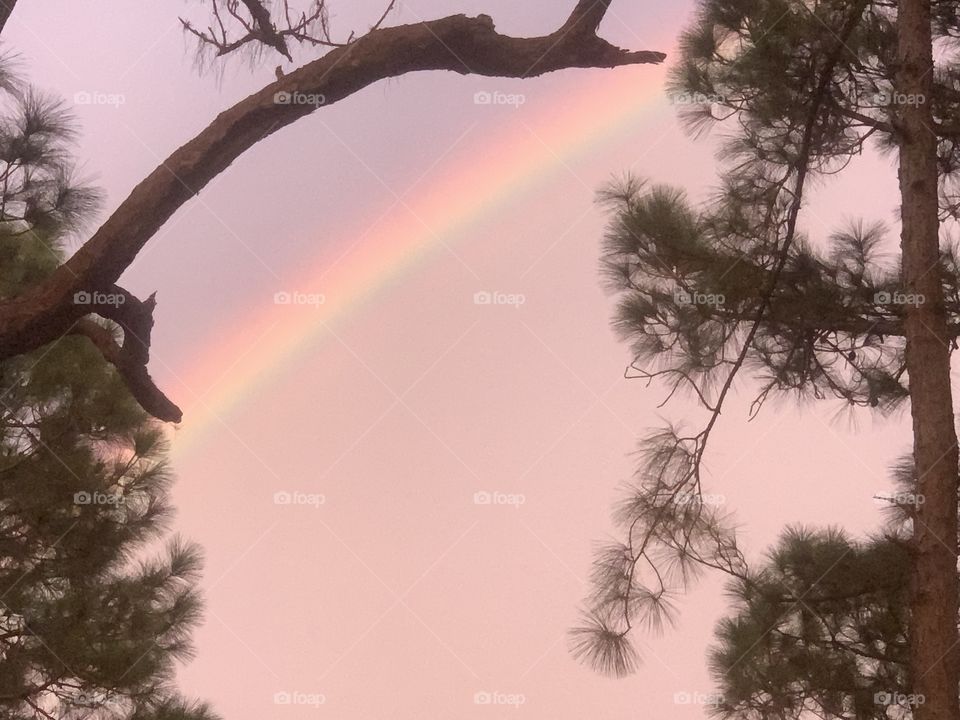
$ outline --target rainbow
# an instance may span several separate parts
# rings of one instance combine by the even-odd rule
[[[240,407],[248,396],[278,376],[332,322],[363,307],[427,259],[438,248],[474,223],[521,202],[524,194],[550,178],[567,163],[623,137],[662,101],[661,73],[647,65],[595,72],[595,77],[575,79],[583,88],[559,95],[525,123],[543,142],[536,142],[522,124],[505,124],[498,133],[488,134],[465,155],[469,160],[435,170],[436,179],[418,190],[388,218],[389,222],[378,221],[366,234],[342,239],[340,245],[349,251],[332,261],[328,247],[322,258],[289,287],[307,292],[323,292],[324,303],[311,311],[295,311],[270,301],[251,316],[238,317],[229,330],[199,353],[199,359],[182,377],[174,378],[179,393],[187,392],[184,423],[173,436],[173,453],[181,458]]]

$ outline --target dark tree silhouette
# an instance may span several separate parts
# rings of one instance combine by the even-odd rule
[[[917,509],[926,499],[917,493],[917,475],[912,458],[905,458],[894,467],[894,492],[876,498],[887,507],[887,522],[883,531],[858,542],[839,529],[788,528],[763,562],[731,578],[727,588],[734,612],[719,622],[709,660],[720,693],[714,714],[728,719],[759,720],[772,717],[798,719],[811,716],[841,720],[908,720],[927,699],[915,690],[910,671],[910,581],[914,559],[911,540],[917,520]]]
[[[626,538],[599,556],[585,623],[574,632],[573,651],[602,670],[622,675],[636,663],[628,636],[635,624],[661,623],[672,594],[683,590],[697,566],[741,573],[745,562],[724,519],[700,501],[702,463],[709,438],[736,378],[748,374],[760,385],[751,411],[754,416],[773,393],[836,399],[848,405],[891,410],[912,399],[919,489],[928,501],[918,509],[913,610],[913,675],[930,701],[918,714],[954,718],[957,698],[953,658],[956,653],[956,449],[946,361],[959,333],[957,248],[948,242],[937,248],[938,224],[958,221],[956,118],[960,93],[954,55],[945,52],[935,72],[924,72],[924,93],[917,93],[916,62],[908,73],[898,34],[909,25],[923,46],[922,27],[932,27],[937,42],[949,47],[960,32],[957,2],[934,2],[932,23],[913,13],[898,17],[896,2],[703,1],[698,18],[685,34],[671,88],[693,132],[727,121],[735,126],[723,145],[724,179],[713,200],[694,207],[680,190],[628,179],[602,193],[613,212],[602,264],[619,302],[615,323],[636,354],[628,375],[666,382],[670,392],[691,391],[707,412],[700,430],[664,429],[643,442],[636,482],[615,516]],[[815,245],[799,226],[805,179],[839,173],[872,139],[880,149],[899,151],[903,189],[904,265],[886,263],[881,254],[882,226],[856,224]],[[923,116],[909,114],[923,104]]]
[[[73,335],[39,351],[0,362],[0,558],[0,715],[11,720],[50,718],[105,720],[206,720],[214,717],[206,707],[179,698],[170,683],[176,660],[190,656],[189,632],[199,618],[200,602],[195,588],[199,569],[199,549],[176,538],[155,560],[134,563],[164,531],[171,514],[167,493],[171,479],[162,427],[135,403],[118,374],[85,339]],[[61,234],[49,224],[55,209],[40,202],[45,228],[13,231],[9,220],[0,233],[0,285],[5,291],[42,280],[58,265]],[[112,337],[113,329],[98,323],[96,331]],[[67,204],[59,211],[74,220]]]
[[[86,338],[114,344],[120,329],[108,321],[82,318],[68,335],[45,348],[0,362],[0,716],[14,720],[61,718],[68,720],[206,720],[214,717],[206,707],[180,698],[170,684],[175,661],[190,655],[189,633],[198,618],[200,607],[196,586],[200,560],[198,548],[174,538],[156,559],[139,562],[165,530],[171,514],[167,493],[171,479],[162,427],[138,406],[118,373]],[[10,297],[49,278],[62,261],[65,240],[84,227],[99,203],[99,193],[76,179],[70,163],[71,118],[59,103],[39,94],[10,74],[10,59],[0,60],[0,88],[7,111],[0,121],[0,297]]]
[[[844,720],[884,720],[909,717],[920,703],[908,682],[909,654],[908,639],[911,554],[903,537],[880,536],[858,543],[836,528],[817,531],[801,528],[788,529],[763,566],[731,582],[727,590],[734,602],[735,613],[720,622],[716,634],[717,643],[710,651],[710,667],[718,685],[719,701],[713,711],[720,717],[747,720],[816,717]]]

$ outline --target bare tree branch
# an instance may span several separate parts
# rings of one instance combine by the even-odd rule
[[[256,43],[273,49],[289,61],[293,61],[286,41],[290,39],[315,45],[337,45],[331,41],[327,24],[326,0],[314,0],[309,13],[303,12],[294,20],[289,5],[289,0],[283,0],[282,13],[287,27],[280,27],[275,23],[267,6],[260,0],[209,0],[216,27],[209,26],[206,30],[197,30],[191,22],[181,17],[180,21],[186,31],[197,38],[202,51],[206,46],[212,48],[217,56],[225,56],[246,45]],[[232,38],[224,19],[224,13],[235,21],[242,33]],[[249,19],[244,16],[240,9],[241,2],[249,15]],[[319,35],[314,34],[314,28],[319,24]]]
[[[279,34],[271,19],[268,9],[258,0],[241,0],[250,13],[256,24],[263,42],[272,46],[282,55],[292,62],[292,59],[283,36]]]
[[[548,36],[519,38],[498,34],[489,15],[471,18],[461,14],[423,23],[378,29],[289,73],[220,114],[208,127],[172,154],[133,190],[93,236],[48,279],[18,296],[0,301],[0,359],[31,351],[67,333],[90,309],[72,302],[77,292],[109,292],[145,244],[183,204],[254,144],[323,106],[333,104],[378,81],[418,71],[439,70],[498,77],[528,78],[567,68],[606,68],[662,61],[665,56],[660,52],[623,50],[596,36],[593,31],[608,8],[609,0],[592,4],[581,1],[562,28]],[[144,408],[167,420],[179,416],[179,411],[161,393]],[[144,368],[136,370],[124,363],[123,375],[137,387],[150,379]],[[122,326],[142,330],[148,327],[143,318],[115,317]],[[146,361],[149,332],[137,334],[144,347],[128,356]]]

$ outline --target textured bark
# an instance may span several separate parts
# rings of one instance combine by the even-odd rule
[[[912,692],[925,698],[914,710],[915,720],[957,720],[960,716],[958,701],[958,656],[957,507],[958,454],[951,393],[948,324],[938,268],[939,247],[937,142],[929,102],[903,106],[899,111],[903,276],[906,292],[924,294],[925,304],[909,307],[905,319],[906,357],[911,399],[918,492],[925,500],[917,509],[914,533],[915,560],[911,585],[910,667]],[[928,99],[932,97],[933,71],[930,0],[900,0],[898,21],[900,70],[897,83],[899,92]]]
[[[220,114],[208,127],[176,151],[140,183],[84,245],[46,281],[19,296],[0,302],[0,359],[34,350],[70,332],[91,310],[71,301],[77,292],[109,292],[144,245],[181,206],[255,143],[316,110],[321,104],[277,103],[277,93],[298,93],[323,99],[323,106],[335,103],[378,81],[418,71],[439,70],[498,77],[527,78],[566,68],[606,68],[662,61],[665,56],[659,52],[622,50],[595,35],[611,0],[580,0],[564,25],[551,35],[532,38],[516,38],[498,34],[490,17],[457,15],[423,23],[378,29],[291,72]],[[166,413],[145,407],[163,420],[179,420],[180,412],[171,402]],[[144,382],[150,381],[145,369],[136,375]],[[148,347],[150,338],[140,338]]]

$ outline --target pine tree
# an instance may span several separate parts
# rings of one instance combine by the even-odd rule
[[[839,529],[788,528],[759,568],[751,568],[733,577],[727,587],[735,611],[717,624],[716,641],[710,652],[710,667],[719,689],[713,713],[723,718],[747,720],[812,716],[853,720],[900,720],[913,717],[926,698],[916,692],[910,680],[910,580],[913,562],[911,541],[918,508],[925,499],[917,493],[917,474],[911,457],[900,462],[894,472],[897,491],[888,497],[877,497],[888,509],[888,522],[883,531],[858,542]]]
[[[728,588],[736,612],[719,623],[710,657],[711,671],[718,684],[718,701],[713,710],[720,717],[747,720],[812,717],[858,720],[882,720],[911,716],[920,703],[908,683],[909,651],[909,581],[912,563],[906,543],[883,535],[858,543],[837,529],[818,530],[789,528],[761,568],[733,581]]]
[[[168,496],[171,475],[163,429],[135,403],[122,380],[85,336],[68,335],[44,349],[0,363],[0,715],[11,720],[40,719],[209,720],[215,717],[206,706],[180,698],[170,684],[176,660],[190,656],[189,632],[199,619],[200,602],[196,586],[200,564],[199,548],[174,537],[156,558],[154,544],[166,531],[171,513]],[[26,88],[4,73],[7,62],[0,62],[0,76],[9,113],[0,123],[0,297],[9,297],[47,276],[59,265],[70,232],[89,218],[99,193],[74,178],[66,150],[72,135],[72,120],[57,102]],[[117,330],[105,322],[95,326],[111,338]]]
[[[628,638],[634,625],[659,624],[670,610],[670,599],[704,566],[741,574],[746,564],[726,520],[700,501],[700,471],[711,433],[735,379],[749,374],[759,387],[750,413],[755,416],[773,394],[831,400],[888,413],[920,391],[937,402],[913,406],[931,433],[917,438],[917,465],[930,501],[920,510],[933,533],[918,533],[916,575],[929,593],[912,617],[941,634],[912,660],[917,682],[927,676],[933,717],[954,717],[957,697],[952,658],[956,651],[956,584],[951,570],[927,586],[934,568],[956,567],[956,553],[949,549],[955,534],[957,464],[949,392],[943,389],[941,356],[933,364],[918,348],[938,342],[943,357],[959,335],[957,247],[945,241],[930,262],[930,201],[944,224],[960,221],[959,134],[960,70],[953,51],[960,26],[957,2],[933,3],[934,41],[945,48],[923,94],[911,93],[898,35],[901,30],[896,3],[781,0],[702,0],[698,18],[684,35],[670,90],[688,127],[695,132],[733,125],[721,145],[722,181],[713,199],[695,206],[681,190],[629,178],[601,194],[614,213],[605,242],[603,269],[619,301],[615,324],[633,350],[632,377],[665,381],[671,394],[689,390],[707,410],[701,429],[664,428],[643,442],[636,482],[615,515],[626,537],[599,555],[584,625],[573,632],[573,652],[601,670],[623,675],[637,662]],[[868,147],[900,152],[902,179],[917,192],[907,168],[933,150],[938,174],[915,198],[904,187],[903,202],[927,204],[903,209],[905,267],[883,261],[884,226],[860,222],[837,230],[828,238],[808,238],[800,222],[805,186],[811,178],[827,180]],[[926,150],[912,150],[919,116],[928,133]],[[910,254],[912,236],[922,236],[927,262]],[[938,663],[945,673],[934,673],[940,690],[930,688],[928,670]],[[947,650],[929,663],[931,649]],[[930,322],[925,340],[917,327]],[[923,116],[909,114],[923,104]]]

